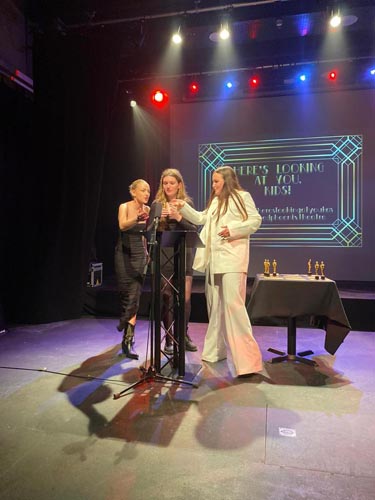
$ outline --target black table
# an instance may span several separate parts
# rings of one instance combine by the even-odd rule
[[[250,299],[247,307],[249,315],[252,320],[274,317],[287,318],[288,322],[288,335],[287,354],[273,349],[268,350],[282,356],[273,358],[272,362],[291,361],[298,361],[313,365],[317,363],[302,357],[308,354],[312,354],[312,350],[296,354],[296,318],[310,316],[312,325],[321,327],[326,330],[325,345],[325,350],[331,354],[335,353],[349,332],[351,328],[341,301],[335,281],[327,278],[317,280],[314,275],[282,274],[267,277],[259,273],[255,278]]]

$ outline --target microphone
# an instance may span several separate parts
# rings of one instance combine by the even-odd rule
[[[150,231],[155,225],[157,226],[161,217],[162,209],[162,203],[157,201],[154,201],[151,205],[149,216],[149,223],[147,228],[146,231]]]
[[[154,207],[155,205],[154,219],[160,219],[162,212],[162,203],[160,202],[153,202]]]

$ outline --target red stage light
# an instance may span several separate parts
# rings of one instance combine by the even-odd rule
[[[331,71],[329,74],[329,79],[332,80],[336,80],[337,76],[337,75],[336,71]]]
[[[164,90],[156,89],[156,90],[152,92],[151,97],[152,102],[155,106],[160,107],[162,107],[167,104],[168,100],[168,95]]]
[[[197,82],[191,82],[189,86],[189,90],[191,94],[195,94],[199,92],[199,86]]]
[[[253,88],[255,88],[259,86],[259,78],[256,76],[254,76],[249,79],[249,86]]]

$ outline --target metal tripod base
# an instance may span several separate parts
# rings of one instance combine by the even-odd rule
[[[150,366],[147,370],[143,367],[140,367],[140,369],[143,373],[143,374],[139,381],[134,383],[122,391],[113,395],[113,399],[116,400],[127,393],[129,391],[142,384],[152,382],[170,382],[178,384],[184,384],[189,385],[195,388],[198,388],[198,385],[192,382],[186,381],[182,379],[176,379],[172,377],[169,377],[159,374],[156,370],[154,366]]]

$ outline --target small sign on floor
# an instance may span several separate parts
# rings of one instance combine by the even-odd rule
[[[289,428],[279,427],[279,435],[285,437],[296,437],[296,430],[294,429]]]

